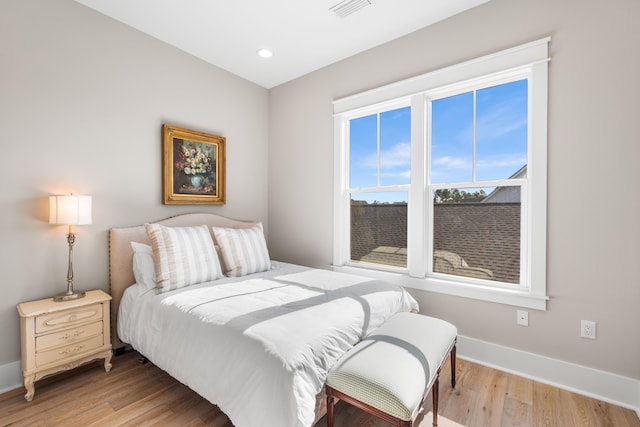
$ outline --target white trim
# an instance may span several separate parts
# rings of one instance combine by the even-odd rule
[[[6,364],[0,365],[0,393],[4,393],[18,388],[22,386],[23,382],[23,378],[20,361],[16,361]]]
[[[349,154],[346,148],[346,135],[348,132],[349,121],[339,116],[334,116],[334,139],[337,143],[334,149],[334,216],[333,239],[334,243],[333,248],[333,263],[340,263],[342,259],[349,256],[350,251],[348,239],[342,239],[342,236],[348,235],[349,231],[349,226],[347,222],[348,215],[347,214],[349,208],[347,195],[348,191],[346,182],[347,176],[346,170],[349,159]],[[335,242],[341,242],[339,245]]]
[[[456,278],[450,281],[440,278],[428,278],[410,277],[404,270],[394,271],[378,269],[373,264],[360,267],[354,264],[335,265],[331,267],[335,271],[365,276],[390,282],[405,287],[486,301],[545,311],[548,297],[543,295],[536,295],[519,287],[511,289],[494,285],[490,286],[483,286],[482,281],[469,278]],[[463,280],[470,283],[463,283]]]
[[[517,375],[559,388],[604,401],[615,405],[634,410],[640,418],[640,380],[568,362],[491,343],[464,336],[458,336],[457,355],[462,359]]]
[[[408,252],[407,267],[410,277],[424,277],[426,272],[424,260],[427,252],[427,243],[423,237],[427,235],[426,208],[425,186],[412,184],[409,189],[407,220],[407,247],[412,249]],[[425,183],[424,173],[428,159],[427,143],[423,140],[427,134],[428,106],[424,94],[412,96],[411,103],[411,156],[410,183]]]
[[[548,62],[548,44],[552,38],[546,37],[541,39],[498,52],[440,69],[415,77],[340,99],[334,101],[334,114],[339,114],[390,100],[409,96],[432,89],[446,86],[450,84],[517,68],[526,65]]]
[[[527,242],[528,260],[533,260],[533,264],[526,267],[529,277],[529,286],[532,294],[541,296],[546,294],[547,226],[547,159],[548,69],[547,64],[538,63],[532,66],[529,93],[529,115],[529,136],[530,146],[528,152],[529,157],[527,171],[529,177],[526,197],[527,205],[527,226],[529,233]]]
[[[548,47],[550,36],[529,43],[471,60],[334,101],[334,161],[334,241],[333,266],[342,266],[366,275],[366,265],[357,265],[350,261],[349,204],[349,191],[345,176],[348,172],[348,144],[345,129],[351,119],[392,107],[410,101],[412,110],[411,149],[412,160],[407,222],[408,232],[408,260],[404,276],[389,268],[396,282],[405,286],[424,290],[542,310],[546,310],[546,216],[547,206],[546,193],[547,121]],[[429,232],[433,225],[433,205],[426,196],[428,190],[449,184],[430,184],[427,174],[430,152],[430,109],[432,99],[475,88],[487,87],[521,78],[528,79],[528,154],[527,165],[528,175],[527,180],[456,183],[455,187],[473,188],[490,184],[521,186],[521,216],[520,279],[517,288],[490,281],[461,277],[448,278],[432,273],[432,258],[429,254],[433,247],[433,234]],[[381,277],[384,273],[372,266],[372,273]]]

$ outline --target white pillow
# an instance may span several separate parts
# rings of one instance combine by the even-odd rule
[[[155,268],[152,256],[152,247],[146,244],[135,242],[130,242],[133,250],[133,272],[138,289],[139,296],[152,289],[156,288],[157,286],[155,279]]]
[[[264,236],[262,224],[258,223],[250,228],[238,228],[212,227],[213,232],[224,264],[224,274],[228,276],[233,276],[237,277],[253,273],[269,270],[271,267],[270,259]]]
[[[151,243],[155,268],[155,275],[158,291],[163,292],[220,278],[222,274],[220,265],[210,233],[205,225],[190,227],[167,227],[157,224],[144,224]]]

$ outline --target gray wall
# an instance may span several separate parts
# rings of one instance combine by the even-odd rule
[[[640,202],[638,160],[640,156],[637,129],[640,57],[640,33],[637,28],[640,4],[637,0],[617,0],[610,2],[566,0],[495,0],[410,35],[345,60],[271,90],[269,98],[269,183],[270,251],[275,258],[327,268],[332,261],[332,213],[333,139],[332,100],[424,73],[547,36],[551,36],[549,79],[548,179],[548,246],[547,269],[549,302],[547,311],[530,311],[530,327],[516,326],[516,307],[414,290],[423,312],[453,321],[462,335],[640,379],[640,336],[632,329],[640,323],[640,287],[636,268],[639,257],[640,226],[637,219]],[[579,338],[580,319],[596,320],[598,337],[595,341]]]
[[[47,297],[66,289],[67,246],[64,227],[48,225],[48,194],[72,193],[93,195],[93,225],[75,227],[78,235],[74,249],[74,268],[76,289],[108,288],[108,228],[135,225],[190,211],[210,212],[234,218],[262,220],[268,226],[267,178],[268,94],[267,90],[186,54],[70,0],[1,0],[0,6],[0,121],[2,154],[0,159],[3,187],[0,193],[0,269],[2,276],[0,283],[0,366],[20,359],[19,328],[16,304],[23,301]],[[227,137],[227,204],[223,206],[162,206],[161,123],[166,123]]]

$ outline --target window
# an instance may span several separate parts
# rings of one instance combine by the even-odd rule
[[[334,102],[336,152],[334,231],[334,267],[339,270],[356,270],[360,273],[390,279],[405,286],[539,309],[546,309],[546,169],[547,39],[538,41]]]
[[[521,273],[526,262],[521,256],[521,247],[526,241],[521,224],[521,195],[526,184],[528,141],[528,78],[452,94],[430,100],[430,163],[428,167],[431,227],[432,273],[482,279],[497,283],[518,285],[522,282]]]
[[[411,111],[409,105],[377,112],[349,120],[349,133],[350,243],[350,261],[392,267],[407,268],[407,199],[410,180],[410,136],[411,132],[410,119]]]

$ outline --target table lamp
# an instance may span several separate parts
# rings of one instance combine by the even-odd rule
[[[49,223],[56,225],[68,225],[68,231],[67,240],[69,247],[69,255],[67,279],[67,291],[54,296],[54,301],[67,301],[85,297],[85,292],[82,291],[78,292],[73,290],[73,245],[76,237],[73,231],[74,225],[84,225],[92,223],[91,208],[92,197],[85,195],[53,195],[49,197],[49,204],[50,210]]]

